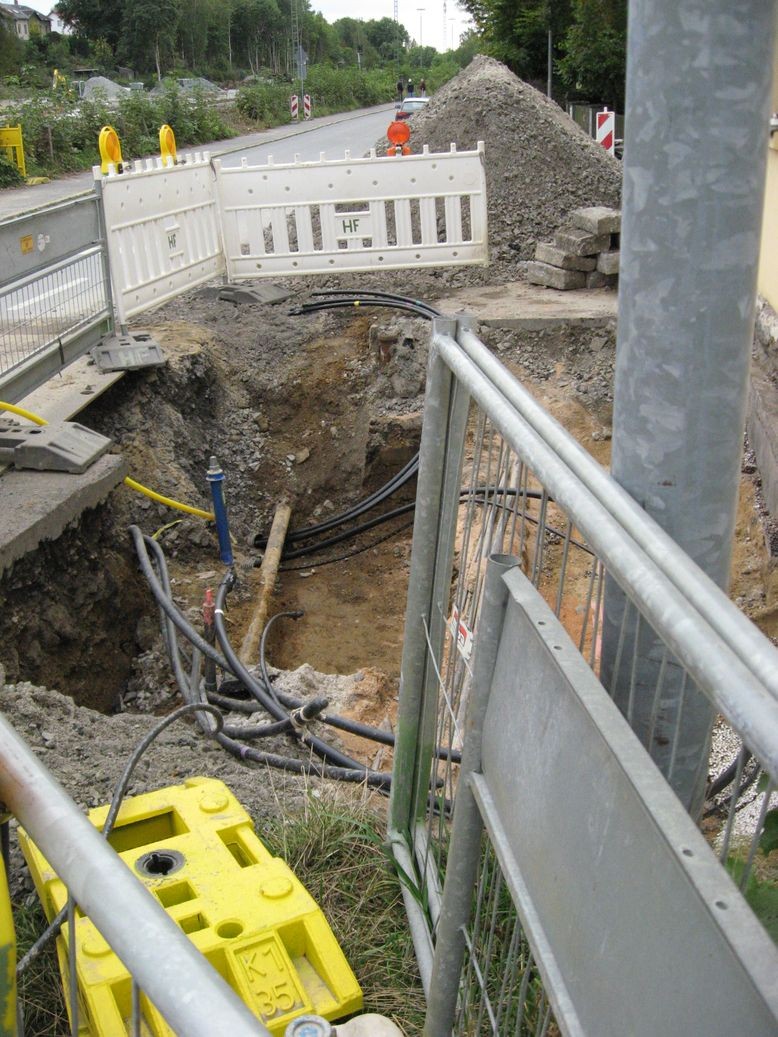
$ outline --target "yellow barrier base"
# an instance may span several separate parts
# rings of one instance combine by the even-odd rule
[[[333,1021],[362,1008],[362,992],[321,910],[286,864],[270,854],[254,833],[252,820],[224,784],[214,779],[190,778],[183,784],[125,800],[108,841],[184,932],[275,1037],[281,1037],[288,1023],[299,1015],[315,1013]],[[82,1037],[116,1037],[130,1031],[131,976],[88,918],[76,912],[75,933]],[[52,918],[68,900],[65,887],[25,832],[19,831],[20,843],[48,919]],[[142,995],[143,1033],[155,1037],[176,1037],[152,1004]],[[69,927],[65,923],[57,947],[62,980],[67,1000]],[[109,807],[90,810],[89,820],[101,829]]]

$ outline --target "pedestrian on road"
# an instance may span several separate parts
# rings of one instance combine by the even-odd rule
[[[413,83],[411,79],[409,79],[407,85],[407,96],[409,97],[413,96],[414,92],[414,88]]]
[[[426,83],[424,78],[421,78],[419,84],[420,96],[426,96]]]
[[[399,78],[396,84],[397,99],[400,103],[403,101],[404,94],[404,90],[402,80]]]

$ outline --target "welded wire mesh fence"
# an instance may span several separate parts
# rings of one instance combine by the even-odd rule
[[[523,412],[517,384],[470,332],[459,332],[459,345],[444,333],[451,326],[439,321],[430,373],[425,422],[434,426],[423,439],[411,585],[418,579],[430,586],[426,599],[411,591],[407,615],[399,725],[391,824],[394,841],[405,838],[415,859],[419,896],[432,950],[421,948],[423,974],[438,975],[432,963],[449,951],[437,944],[445,875],[458,861],[449,860],[451,820],[460,787],[460,752],[467,749],[467,720],[487,561],[493,554],[514,556],[664,775],[697,819],[704,804],[687,792],[696,783],[707,801],[702,815],[704,834],[742,892],[749,896],[761,885],[754,873],[776,784],[775,731],[765,739],[777,699],[762,678],[775,651],[757,632],[720,636],[730,616],[723,595],[701,578],[707,603],[684,599],[684,592],[636,542],[640,532],[622,529],[596,481],[608,478],[602,471],[590,480],[580,449],[558,426],[551,436],[569,439],[571,464],[550,455],[531,407]],[[551,1006],[560,993],[546,987],[505,882],[488,836],[481,852],[456,1003],[455,1035],[558,1034]],[[710,744],[705,711],[720,715],[716,729],[716,772],[706,790]],[[758,694],[748,702],[745,685],[753,686]],[[723,667],[711,662],[712,648]]]
[[[0,289],[0,378],[44,351],[57,347],[85,329],[99,325],[110,315],[110,296],[106,280],[106,270],[102,246],[95,245],[4,285]]]

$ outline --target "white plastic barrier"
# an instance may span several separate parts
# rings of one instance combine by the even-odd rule
[[[404,156],[352,158],[348,151],[342,160],[291,163],[250,166],[245,158],[239,167],[225,168],[214,160],[229,280],[239,280],[340,271],[471,264],[484,264],[488,261],[486,196],[483,141],[475,151],[439,153]]]
[[[134,162],[119,175],[111,166],[107,176],[101,175],[99,166],[94,168],[95,179],[101,186],[112,280],[119,323],[124,325],[132,315],[145,311],[223,273],[225,266],[213,173],[208,153],[182,156],[181,165],[163,166],[161,159]]]

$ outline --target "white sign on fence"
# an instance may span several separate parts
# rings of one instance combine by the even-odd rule
[[[391,157],[351,158],[349,153],[342,159],[250,166],[246,160],[238,167],[225,168],[215,159],[228,277],[233,280],[338,271],[487,263],[487,216],[483,142],[476,151],[439,153]]]
[[[107,241],[114,295],[119,323],[123,325],[130,316],[149,309],[221,274],[225,268],[219,215],[209,154],[183,155],[183,164],[164,167],[160,159],[126,165],[121,175],[110,169],[107,176],[102,176],[99,165],[94,168],[95,179],[101,181]]]

